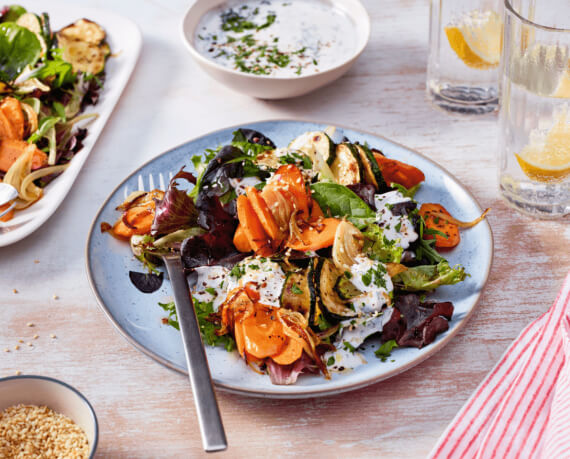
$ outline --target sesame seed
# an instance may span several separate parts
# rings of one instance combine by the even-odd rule
[[[20,348],[20,346],[19,345],[15,345],[14,348],[15,350],[19,350]]]
[[[13,293],[16,294],[18,293],[18,290],[17,289],[13,289]]]
[[[4,352],[8,352],[7,353],[11,351],[7,348],[6,349],[5,347]]]
[[[54,334],[50,334],[50,338],[55,339],[56,339],[56,335]]]
[[[58,295],[54,294],[52,298],[55,300],[58,300],[59,299]]]
[[[23,339],[19,339],[18,342],[20,343],[24,343],[24,340]]]
[[[27,346],[32,347],[33,345],[30,341],[29,343],[28,341]]]
[[[35,334],[33,337],[34,340],[39,338],[39,335]]]
[[[27,327],[34,327],[34,324],[32,322],[28,322],[27,325]]]
[[[34,261],[35,264],[39,264],[41,262],[37,259],[35,260]]]
[[[15,371],[15,375],[17,376],[21,375],[21,371],[20,370],[16,370],[18,371]]]

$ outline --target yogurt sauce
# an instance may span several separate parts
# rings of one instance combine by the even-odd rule
[[[292,77],[314,74],[334,67],[350,58],[356,50],[357,42],[357,35],[353,21],[340,10],[321,0],[248,0],[244,1],[231,1],[206,13],[201,19],[196,30],[194,44],[199,53],[222,66],[247,73],[280,77]]]

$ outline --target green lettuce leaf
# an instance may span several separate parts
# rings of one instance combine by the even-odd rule
[[[400,273],[392,278],[396,288],[407,291],[432,291],[442,285],[450,285],[455,284],[464,280],[468,274],[466,274],[464,268],[459,265],[451,267],[447,261],[443,261],[436,265],[425,265],[408,268],[406,271]]]
[[[39,58],[42,50],[40,42],[33,32],[12,22],[0,23],[0,81],[7,83],[14,81],[22,72],[26,66],[33,66]]]
[[[19,5],[11,5],[7,7],[7,11],[1,16],[0,22],[17,22],[18,18],[27,12],[25,8]]]
[[[340,184],[321,182],[319,183],[311,184],[312,196],[317,202],[326,216],[341,217],[345,217],[360,229],[365,227],[374,221],[376,214],[361,198],[348,188]]]
[[[368,226],[367,226],[363,232],[365,238],[363,251],[370,258],[386,263],[390,262],[395,263],[400,263],[404,248],[395,246],[395,241],[390,241],[384,237],[383,230],[377,225],[373,224]]]

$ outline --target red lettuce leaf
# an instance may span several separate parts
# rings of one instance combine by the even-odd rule
[[[291,364],[287,365],[280,365],[276,363],[271,359],[267,359],[267,367],[271,382],[276,385],[288,385],[295,384],[300,374],[304,372],[313,373],[318,373],[319,369],[313,360],[304,352],[298,360]]]

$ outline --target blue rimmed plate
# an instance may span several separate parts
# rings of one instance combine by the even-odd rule
[[[239,127],[245,127],[261,131],[278,145],[286,145],[295,137],[307,131],[323,130],[327,125],[311,122],[278,120],[252,123],[223,129],[203,136],[166,152],[147,163],[128,176],[110,195],[99,210],[89,233],[86,250],[87,270],[91,285],[101,307],[109,319],[121,334],[138,349],[164,365],[183,373],[186,369],[183,347],[178,331],[162,324],[163,310],[156,303],[170,300],[171,290],[167,280],[156,293],[143,294],[131,284],[128,274],[130,270],[141,271],[140,262],[133,257],[129,245],[101,232],[100,227],[103,222],[113,223],[119,217],[115,207],[121,203],[129,192],[140,189],[150,189],[164,183],[183,166],[192,171],[191,156],[230,142],[233,131]],[[435,299],[454,302],[455,312],[448,331],[438,336],[435,342],[423,349],[403,348],[393,351],[390,361],[382,362],[373,355],[375,346],[367,346],[363,353],[368,363],[349,373],[334,373],[329,381],[320,376],[302,375],[296,384],[291,386],[273,386],[268,376],[255,374],[239,357],[236,352],[230,353],[221,348],[206,348],[214,383],[220,388],[247,395],[276,398],[300,398],[327,395],[355,389],[389,378],[416,365],[440,350],[463,326],[475,308],[488,277],[493,257],[493,240],[489,224],[485,221],[462,233],[462,240],[459,246],[446,254],[451,265],[462,264],[471,276],[458,285],[441,287],[431,297]],[[480,215],[482,210],[472,195],[446,170],[418,153],[382,137],[347,128],[337,128],[336,136],[345,136],[354,141],[365,142],[381,150],[388,156],[416,166],[424,172],[426,179],[416,197],[419,202],[440,202],[452,215],[461,220],[470,220]]]

